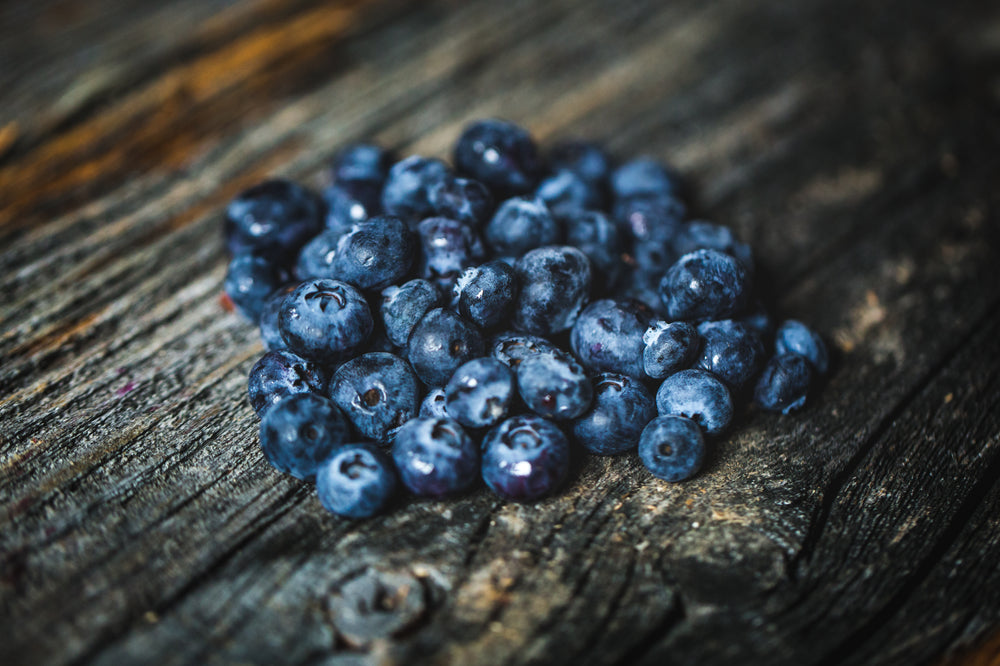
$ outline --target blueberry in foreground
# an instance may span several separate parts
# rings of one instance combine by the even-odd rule
[[[454,153],[454,163],[458,171],[480,181],[502,194],[515,194],[530,191],[536,184],[542,168],[536,145],[526,130],[510,122],[494,119],[484,119],[470,124],[464,129],[455,146]]]
[[[657,391],[656,398],[658,414],[665,416],[682,416],[691,419],[704,429],[707,435],[717,435],[724,431],[734,416],[734,405],[729,391],[722,381],[707,371],[700,369],[687,369],[679,372],[665,379]]]
[[[650,421],[643,431],[639,441],[639,456],[646,468],[656,477],[671,482],[683,481],[695,475],[703,465],[705,454],[705,442],[700,428],[693,420],[679,416],[661,416]]]
[[[514,197],[503,202],[496,211],[484,230],[484,237],[497,256],[510,256],[515,257],[535,248],[559,242],[561,233],[559,224],[552,215],[544,201],[537,197]]]
[[[502,498],[515,501],[530,501],[551,493],[562,484],[568,474],[570,453],[568,441],[560,429],[549,421],[534,415],[513,416],[489,431],[483,441],[482,477],[490,489]]]
[[[273,405],[264,413],[260,428],[260,442],[265,457],[277,469],[306,481],[313,481],[320,464],[348,440],[349,426],[346,419],[333,402],[318,394],[307,392],[289,396]]]
[[[415,279],[398,286],[390,286],[383,290],[380,311],[386,334],[394,345],[401,347],[406,345],[412,330],[428,311],[443,304],[440,292],[434,284],[424,279]]]
[[[820,335],[804,324],[796,320],[786,320],[781,325],[776,333],[775,346],[777,354],[795,353],[805,357],[812,365],[818,374],[822,375],[826,373],[829,365],[827,348]]]
[[[653,398],[645,387],[638,381],[625,375],[613,373],[602,373],[593,378],[593,402],[590,408],[572,423],[572,433],[577,442],[593,453],[601,455],[611,455],[623,453],[636,447],[641,433],[648,422],[657,415]]]
[[[495,334],[490,340],[489,347],[492,354],[496,359],[515,370],[522,361],[529,356],[534,354],[558,351],[556,346],[543,337],[526,334],[522,334],[508,331]]]
[[[467,269],[459,278],[455,287],[458,303],[458,310],[461,315],[484,329],[491,328],[509,320],[518,291],[518,283],[514,269],[504,262],[495,260]]]
[[[580,250],[567,246],[551,246],[534,249],[518,259],[514,267],[520,287],[514,310],[514,326],[525,333],[537,335],[545,335],[562,332],[571,328],[588,300],[591,286],[590,262]]]
[[[254,248],[273,258],[293,258],[302,245],[321,230],[323,225],[321,200],[314,193],[292,181],[276,179],[262,182],[242,192],[230,202],[226,209],[227,227],[233,237],[230,244],[237,242],[243,247]]]
[[[326,365],[332,365],[348,357],[366,342],[372,332],[374,324],[368,304],[360,293],[353,287],[343,282],[327,279],[304,281],[283,301],[279,315],[279,329],[290,350],[302,356]]]
[[[430,201],[430,190],[450,176],[448,166],[440,160],[415,155],[404,159],[392,166],[384,183],[381,200],[383,212],[409,220],[418,220],[433,213],[433,207]]]
[[[576,418],[585,412],[591,403],[593,393],[591,383],[582,366],[568,354],[560,351],[529,355],[517,367],[517,384],[519,392],[526,406],[536,413],[547,418],[566,420]]]
[[[731,320],[702,322],[698,327],[698,332],[702,339],[702,347],[697,366],[709,371],[734,388],[740,388],[756,375],[765,361],[765,349],[757,333],[743,322]]]
[[[582,312],[573,326],[570,339],[573,352],[583,365],[590,371],[619,373],[638,378],[644,377],[643,356],[645,348],[643,337],[652,319],[652,311],[640,302],[628,300],[620,301],[605,299],[590,303]]]
[[[256,252],[246,252],[236,256],[230,261],[224,283],[224,290],[241,314],[251,321],[258,322],[269,296],[282,286],[286,278],[282,270],[276,266],[272,260]]]
[[[382,512],[391,499],[398,483],[393,463],[387,454],[369,444],[357,443],[342,446],[321,464],[317,472],[316,481],[318,498],[325,509],[339,516],[354,519],[368,518]]]
[[[275,350],[267,353],[258,360],[249,373],[248,386],[249,401],[259,416],[268,410],[267,409],[288,397],[300,393],[322,393],[326,390],[328,376],[321,366],[286,350]]]
[[[813,367],[806,358],[794,353],[778,354],[768,361],[756,385],[754,399],[763,410],[788,414],[802,408],[806,401],[813,374]]]
[[[690,320],[723,319],[739,314],[745,307],[751,291],[749,273],[740,261],[729,255],[712,249],[702,249],[682,256],[665,274],[660,284],[661,298],[671,320]]]
[[[414,261],[416,250],[416,243],[406,224],[400,218],[389,216],[380,216],[358,224],[338,241],[332,266],[333,276],[362,290],[381,289],[390,285],[405,277]]]
[[[430,387],[444,386],[457,368],[471,359],[482,356],[484,352],[484,341],[478,328],[453,311],[442,308],[436,308],[429,311],[414,328],[410,335],[407,346],[407,354],[410,362],[420,379]]]
[[[667,322],[659,320],[652,323],[643,336],[644,345],[643,358],[644,371],[649,377],[661,379],[689,367],[697,357],[700,344],[700,338],[695,327],[687,322]]]
[[[406,361],[390,353],[380,352],[369,352],[349,361],[339,367],[329,382],[329,396],[350,420],[357,432],[367,439],[371,439],[383,444],[388,442],[393,432],[418,413],[420,388],[418,378]]]
[[[504,364],[492,357],[483,357],[469,361],[458,368],[452,376],[445,389],[447,414],[466,427],[475,428],[484,428],[494,426],[507,416],[514,394],[514,376],[511,370]]]
[[[480,463],[480,451],[477,443],[468,436],[457,421],[445,418],[418,418],[408,421],[398,432],[393,442],[392,456],[402,482],[414,494],[432,497],[442,497],[456,494],[468,489],[476,482]]]

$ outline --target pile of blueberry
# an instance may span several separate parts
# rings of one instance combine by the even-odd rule
[[[576,450],[611,456],[636,451],[653,476],[677,482],[695,475],[704,461],[706,441],[726,431],[738,403],[752,399],[763,410],[787,413],[802,407],[815,378],[827,371],[827,353],[819,335],[791,319],[776,328],[755,294],[752,251],[724,226],[687,219],[678,175],[652,159],[638,159],[615,166],[599,146],[578,141],[555,144],[543,159],[527,131],[506,121],[482,120],[467,126],[455,146],[452,167],[437,159],[415,156],[397,161],[384,149],[368,144],[350,146],[335,159],[322,197],[289,180],[270,180],[242,192],[226,209],[226,242],[232,254],[224,289],[237,308],[258,325],[268,351],[250,370],[248,398],[261,418],[260,441],[266,458],[279,470],[316,484],[321,504],[335,514],[359,519],[382,511],[399,484],[419,496],[442,497],[462,493],[482,481],[500,497],[526,502],[550,493],[564,481]]]

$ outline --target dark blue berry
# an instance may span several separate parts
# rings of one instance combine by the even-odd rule
[[[234,256],[229,263],[223,289],[242,315],[253,322],[258,322],[269,296],[285,284],[288,276],[269,259],[256,252],[249,252]]]
[[[775,327],[775,322],[771,316],[759,301],[748,309],[748,313],[739,319],[743,323],[756,332],[760,339],[767,345],[774,335]]]
[[[615,372],[639,378],[644,377],[643,356],[645,345],[643,338],[652,318],[652,311],[637,301],[619,301],[604,299],[589,304],[581,313],[572,328],[570,342],[575,355],[588,370],[599,372]]]
[[[341,365],[334,374],[329,383],[329,396],[350,420],[357,432],[367,439],[371,439],[383,444],[388,442],[394,430],[417,414],[420,389],[417,377],[407,362],[395,355],[383,352],[370,352],[357,357]]]
[[[569,445],[562,431],[549,421],[535,415],[523,415],[510,418],[488,432],[483,442],[482,476],[488,487],[496,494],[505,499],[517,501],[530,501],[551,493],[559,487],[566,477],[569,469]]]
[[[458,299],[458,309],[461,315],[484,329],[491,328],[505,322],[509,322],[518,290],[518,283],[513,268],[501,261],[491,261],[476,267],[469,268],[459,278],[455,288]]]
[[[391,168],[384,184],[381,201],[383,210],[386,214],[394,215],[411,221],[415,221],[433,213],[433,207],[430,202],[429,195],[431,189],[450,175],[447,166],[440,160],[418,156],[412,156],[398,162]]]
[[[492,357],[483,357],[469,361],[458,368],[452,376],[445,388],[447,414],[463,425],[472,428],[482,428],[491,427],[507,416],[514,394],[514,376],[511,370],[504,364]]]
[[[393,160],[392,153],[374,144],[361,143],[348,146],[339,152],[332,162],[330,169],[331,179],[336,183],[365,181],[370,182],[383,182],[387,176]]]
[[[390,286],[383,290],[380,311],[386,334],[394,345],[401,347],[406,345],[413,328],[428,311],[443,304],[440,292],[434,284],[424,279],[415,279],[398,286]]]
[[[250,401],[257,414],[261,415],[270,407],[288,397],[300,393],[323,393],[326,389],[328,378],[324,371],[319,365],[286,350],[270,351],[259,359],[250,371],[248,383],[248,392]]]
[[[712,249],[729,254],[739,259],[748,270],[752,272],[754,268],[754,262],[750,246],[737,240],[730,229],[724,226],[703,221],[694,221],[689,223],[682,225],[673,238],[673,248],[678,255],[683,255],[699,249]]]
[[[490,218],[494,209],[493,196],[485,185],[475,180],[457,177],[448,177],[432,186],[429,192],[429,200],[435,215],[459,221],[475,229],[481,228]]]
[[[687,369],[674,374],[665,379],[659,388],[656,395],[657,409],[660,415],[684,416],[691,419],[703,428],[708,435],[716,435],[724,431],[733,418],[734,406],[728,389],[722,381],[707,371],[700,369]]]
[[[745,307],[751,290],[749,273],[740,261],[729,255],[715,250],[703,249],[682,256],[665,274],[660,284],[660,295],[671,320],[689,320],[722,319],[739,314]]]
[[[337,246],[344,233],[333,229],[327,229],[316,236],[303,246],[299,253],[295,269],[296,277],[300,280],[335,277],[334,263],[337,253]]]
[[[799,410],[804,406],[812,380],[813,366],[805,357],[795,353],[782,353],[771,358],[766,365],[756,385],[754,399],[763,410],[787,414]]]
[[[826,373],[829,365],[827,348],[820,335],[802,323],[796,320],[786,320],[781,325],[776,333],[775,346],[777,354],[795,353],[805,357],[821,376]]]
[[[528,355],[517,365],[517,383],[519,392],[526,406],[536,413],[547,418],[566,420],[576,418],[585,412],[590,405],[593,393],[591,383],[583,367],[568,354],[557,351],[556,352]]]
[[[495,358],[514,370],[529,355],[552,352],[559,349],[543,337],[506,331],[497,334],[492,337],[489,344],[489,349]]]
[[[580,250],[567,246],[550,246],[532,250],[519,259],[514,267],[521,288],[514,308],[514,325],[528,334],[546,335],[567,330],[572,327],[588,299],[591,285],[590,261]]]
[[[420,496],[441,497],[457,494],[470,488],[477,480],[480,463],[479,446],[467,435],[458,422],[445,418],[418,418],[409,421],[399,429],[392,446],[392,455],[401,480],[410,491]]]
[[[544,202],[538,197],[515,197],[505,201],[501,204],[484,230],[485,239],[497,255],[503,257],[517,257],[535,248],[556,243],[560,240],[560,227]]]
[[[357,225],[338,241],[332,268],[335,276],[340,280],[364,290],[381,289],[395,283],[406,276],[415,259],[416,243],[406,224],[398,218],[390,216],[379,216]]]
[[[705,456],[705,442],[700,427],[692,420],[681,416],[661,416],[650,421],[642,433],[639,442],[639,456],[646,468],[656,477],[671,482],[683,481],[695,475],[702,466]]]
[[[436,284],[443,294],[450,295],[459,277],[465,269],[480,262],[486,254],[480,238],[473,228],[463,223],[443,217],[435,217],[422,220],[417,226],[421,248],[421,256],[418,268],[420,276]]]
[[[484,352],[484,342],[480,331],[472,324],[453,311],[442,308],[437,308],[429,311],[414,327],[408,340],[407,351],[410,362],[420,379],[430,386],[444,386],[457,368],[469,360],[482,356]]]
[[[449,418],[447,411],[447,401],[444,388],[439,387],[430,390],[425,397],[420,407],[419,413],[419,417],[424,418]]]
[[[267,299],[261,312],[258,324],[262,340],[266,348],[271,351],[286,349],[287,344],[281,335],[279,325],[280,309],[285,297],[293,291],[298,284],[289,284],[273,292]]]
[[[611,169],[611,162],[604,150],[594,143],[578,140],[567,140],[553,145],[548,154],[548,163],[555,172],[561,169],[572,171],[593,185],[602,190],[606,188]]]
[[[318,468],[316,480],[318,498],[325,509],[336,515],[353,519],[361,519],[373,516],[385,509],[394,494],[398,483],[393,463],[386,453],[369,444],[354,443],[342,446]]]
[[[535,192],[536,196],[545,202],[550,211],[555,217],[560,218],[586,210],[595,209],[602,207],[602,191],[574,172],[567,170],[562,170],[556,172],[541,182]]]
[[[765,360],[765,349],[756,332],[740,321],[728,320],[702,322],[698,327],[698,332],[702,339],[702,346],[697,366],[709,371],[735,388],[740,388],[750,380],[759,371]]]
[[[363,222],[379,214],[382,209],[381,203],[382,181],[374,181],[358,180],[337,182],[324,190],[323,195],[327,208],[325,223],[326,229],[345,234],[356,224]]]
[[[279,329],[290,350],[302,356],[326,365],[332,365],[349,357],[366,342],[373,330],[374,324],[368,304],[360,293],[353,287],[343,282],[326,279],[304,281],[283,301],[279,315]]]
[[[587,411],[573,422],[572,431],[575,439],[586,449],[600,455],[620,454],[636,447],[644,427],[657,414],[654,401],[648,390],[638,381],[628,376],[614,373],[601,373],[593,379],[593,403]]]
[[[635,243],[655,243],[666,246],[663,250],[664,254],[675,254],[669,250],[675,235],[682,226],[686,208],[681,200],[669,194],[646,194],[617,200],[614,207],[614,216],[629,232]]]
[[[590,261],[594,272],[593,279],[595,285],[601,285],[603,291],[609,290],[617,283],[623,265],[622,256],[624,252],[623,237],[615,223],[604,214],[598,211],[583,211],[564,217],[567,244],[576,247],[584,253]]]
[[[319,465],[348,440],[349,426],[343,414],[329,399],[312,392],[303,392],[288,396],[274,404],[264,412],[260,428],[260,442],[265,457],[275,468],[302,480],[311,481],[315,478]]]
[[[614,170],[610,176],[610,183],[611,189],[616,199],[625,199],[637,196],[656,194],[676,195],[680,189],[680,180],[677,175],[657,161],[651,158],[643,157],[625,163]]]
[[[226,210],[227,220],[231,223],[228,227],[236,242],[242,246],[256,249],[270,257],[285,262],[293,259],[301,246],[323,228],[322,203],[314,193],[291,181],[276,179],[263,182],[244,191],[229,203]]]
[[[541,170],[541,163],[536,146],[526,130],[509,122],[492,119],[476,121],[466,127],[457,142],[454,151],[454,163],[458,171],[477,179],[501,194],[516,194],[532,190],[537,183]]]
[[[676,322],[668,323],[661,320],[653,323],[644,334],[643,339],[645,346],[643,353],[643,365],[645,372],[649,377],[661,379],[691,366],[697,358],[701,340],[692,324],[685,322]]]

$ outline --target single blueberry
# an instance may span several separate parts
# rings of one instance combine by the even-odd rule
[[[679,482],[692,477],[700,470],[705,458],[705,440],[699,427],[693,420],[680,416],[661,416],[651,420],[642,433],[639,442],[639,456],[646,468],[656,477],[671,482]]]
[[[672,239],[673,248],[678,255],[683,255],[699,249],[712,249],[729,254],[739,259],[751,273],[754,268],[754,262],[750,246],[737,240],[730,229],[725,226],[704,221],[693,221],[681,226]]]
[[[409,421],[400,428],[393,442],[392,455],[402,483],[417,496],[442,497],[457,494],[470,488],[477,480],[480,463],[479,445],[467,435],[458,422],[445,418],[417,418]]]
[[[527,355],[517,367],[517,382],[519,393],[527,407],[541,416],[562,420],[568,420],[578,417],[586,411],[590,405],[593,395],[591,383],[582,366],[567,353],[557,352]]]
[[[394,431],[417,414],[420,389],[417,377],[407,362],[391,353],[379,352],[370,352],[348,361],[338,368],[329,382],[329,396],[350,420],[357,432],[365,438],[384,444],[389,441]]]
[[[590,262],[580,250],[567,246],[550,246],[532,250],[519,259],[514,267],[520,287],[514,310],[514,323],[516,328],[529,334],[546,335],[567,330],[571,328],[588,300],[591,284]]]
[[[453,311],[442,308],[436,308],[429,311],[417,324],[413,329],[408,340],[407,352],[410,362],[420,379],[430,386],[443,386],[459,366],[472,359],[483,355],[484,345],[482,336],[478,328]]]
[[[243,247],[252,247],[283,263],[293,259],[301,246],[323,228],[322,202],[313,192],[289,180],[274,179],[262,182],[242,192],[227,205],[226,216],[230,224],[228,228]]]
[[[387,176],[393,160],[393,155],[382,147],[372,144],[359,143],[348,146],[339,152],[332,161],[330,168],[330,174],[332,181],[336,183],[365,181],[372,182],[383,182]]]
[[[512,123],[494,119],[485,119],[469,124],[458,139],[454,151],[454,163],[458,171],[477,179],[501,194],[522,193],[533,189],[541,172],[541,164],[536,145],[526,130]]]
[[[771,358],[766,365],[756,385],[754,399],[763,410],[785,414],[799,410],[804,406],[812,379],[813,367],[809,360],[797,353],[781,353]]]
[[[255,323],[259,320],[269,296],[286,283],[288,277],[283,270],[276,266],[272,260],[255,251],[236,255],[229,263],[224,283],[224,290],[242,315]]]
[[[740,388],[750,380],[759,371],[765,360],[765,350],[763,345],[755,331],[740,321],[728,320],[702,322],[697,329],[702,339],[702,345],[700,355],[696,365],[712,373],[735,388]]]
[[[274,291],[266,300],[258,322],[262,340],[269,351],[274,351],[288,348],[287,344],[281,334],[279,326],[280,309],[285,297],[293,291],[298,284],[289,284]]]
[[[459,221],[475,229],[480,229],[490,218],[494,209],[494,201],[488,188],[479,181],[452,176],[435,183],[429,190],[429,201],[435,215]]]
[[[429,281],[421,279],[415,279],[398,286],[390,286],[383,290],[380,311],[386,334],[394,345],[401,347],[406,345],[413,328],[428,311],[443,304],[443,300],[437,287]]]
[[[559,241],[561,234],[560,226],[543,201],[536,197],[514,197],[503,202],[496,211],[484,231],[484,236],[496,255],[517,257],[534,248],[553,244]]]
[[[335,277],[362,290],[381,289],[390,285],[405,277],[414,261],[416,250],[415,239],[405,223],[398,218],[390,216],[379,216],[357,225],[351,231],[340,238],[337,245],[332,268]]]
[[[339,241],[344,234],[340,231],[328,228],[316,236],[303,246],[299,253],[295,269],[295,275],[300,280],[335,277],[334,265]]]
[[[318,498],[325,509],[336,515],[353,519],[361,519],[373,516],[385,509],[392,497],[398,483],[393,463],[386,453],[369,444],[353,443],[342,446],[319,467],[316,480]]]
[[[614,207],[614,217],[627,229],[635,243],[655,243],[666,246],[663,250],[664,254],[672,254],[670,246],[676,234],[680,229],[687,209],[681,200],[670,194],[645,194],[617,200]]]
[[[601,208],[603,204],[602,191],[574,172],[567,170],[561,170],[556,172],[541,182],[535,192],[536,196],[545,202],[551,213],[558,218],[563,218],[582,211]]]
[[[493,357],[483,357],[469,361],[458,368],[452,376],[445,388],[447,414],[466,427],[475,428],[484,428],[493,426],[507,416],[514,394],[514,375],[508,367]]]
[[[588,370],[620,373],[641,379],[644,375],[643,362],[644,343],[643,338],[653,316],[653,312],[639,301],[619,301],[604,299],[589,304],[576,320],[571,331],[570,341],[574,354]]]
[[[374,328],[374,324],[368,304],[360,293],[353,287],[343,282],[326,279],[304,281],[283,301],[279,315],[279,329],[290,350],[302,356],[326,365],[332,365],[350,356],[367,341]]]
[[[551,493],[560,486],[568,474],[570,453],[569,445],[562,431],[551,422],[534,415],[523,415],[510,418],[489,431],[483,441],[482,477],[490,489],[502,498],[515,501],[530,501]]]
[[[734,405],[728,389],[722,381],[710,373],[702,369],[687,369],[674,374],[665,379],[657,391],[656,400],[658,413],[665,416],[670,415],[683,416],[693,420],[705,429],[706,434],[716,435],[724,431],[731,421],[734,413]]]
[[[643,336],[644,347],[643,356],[643,365],[646,375],[652,378],[661,379],[691,366],[697,358],[701,340],[692,324],[685,322],[667,322],[659,320],[652,323]]]
[[[327,211],[325,221],[326,228],[342,234],[348,232],[354,225],[365,221],[381,213],[382,208],[381,203],[382,181],[357,180],[337,182],[324,190],[323,195]]]
[[[593,283],[603,285],[603,292],[612,289],[619,279],[623,265],[622,256],[624,252],[623,237],[617,225],[604,213],[597,211],[581,211],[564,218],[567,244],[576,247],[584,253],[590,261],[594,272]]]
[[[676,195],[680,189],[680,179],[678,175],[654,159],[646,157],[641,157],[622,164],[611,173],[610,178],[611,189],[616,199],[625,199],[639,195],[661,194]]]
[[[288,396],[274,404],[264,412],[260,428],[260,442],[265,457],[277,469],[306,481],[313,481],[320,464],[345,443],[349,434],[349,426],[341,411],[328,399],[311,391]]]
[[[419,413],[419,417],[424,418],[449,418],[447,411],[447,400],[444,389],[439,387],[429,391],[425,397],[420,407]]]
[[[450,295],[459,277],[465,269],[480,262],[485,257],[485,249],[479,236],[473,228],[458,221],[440,217],[426,218],[417,225],[421,250],[418,272],[420,276],[436,284],[443,294]]]
[[[551,168],[556,171],[563,169],[574,172],[592,185],[597,187],[602,191],[607,188],[607,183],[611,170],[611,160],[602,148],[593,143],[579,140],[566,140],[553,145],[548,154],[548,162]]]
[[[614,373],[602,373],[593,378],[593,402],[590,408],[573,422],[572,429],[575,440],[588,450],[598,455],[611,455],[623,453],[636,447],[641,433],[648,422],[657,415],[654,400],[647,389],[638,381],[628,376]]]
[[[804,324],[796,320],[786,320],[781,325],[776,333],[775,346],[777,354],[795,353],[805,357],[820,375],[826,374],[829,365],[827,348],[820,335]]]
[[[262,415],[266,410],[289,396],[301,393],[321,393],[325,391],[328,380],[327,374],[321,366],[286,350],[270,351],[258,360],[249,373],[248,388],[249,400],[258,415]]]
[[[491,261],[476,267],[468,268],[459,278],[455,286],[460,314],[484,329],[488,329],[510,320],[518,290],[517,278],[513,269],[503,261]]]
[[[666,273],[660,283],[660,296],[671,320],[690,320],[721,319],[737,315],[745,308],[751,289],[749,273],[740,261],[729,255],[715,250],[703,249],[682,256]]]
[[[489,342],[489,349],[495,358],[514,370],[529,355],[559,351],[556,346],[543,337],[506,331],[494,335]]]
[[[440,160],[418,156],[412,156],[398,162],[391,168],[384,184],[381,201],[383,210],[386,214],[397,216],[413,222],[433,213],[433,208],[429,199],[429,192],[436,184],[446,179],[449,175],[448,167]]]

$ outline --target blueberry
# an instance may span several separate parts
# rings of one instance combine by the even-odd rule
[[[716,435],[724,431],[733,418],[734,407],[729,391],[721,380],[703,369],[687,369],[674,374],[665,379],[658,389],[656,396],[657,409],[660,415],[675,415],[690,418],[704,428],[707,434]]]
[[[436,284],[443,294],[450,295],[459,277],[465,269],[480,262],[485,255],[485,249],[479,236],[470,226],[447,218],[435,217],[423,220],[417,226],[422,251],[418,269],[420,276]]]
[[[236,241],[242,246],[259,250],[268,256],[283,261],[294,258],[300,247],[323,228],[322,202],[314,193],[291,181],[276,179],[263,182],[244,191],[229,203],[226,210],[227,226]]]
[[[653,398],[645,387],[638,381],[628,376],[614,373],[602,373],[593,378],[593,403],[587,411],[573,422],[572,429],[575,440],[591,452],[602,455],[620,454],[636,447],[641,433],[648,422],[657,415]]]
[[[528,355],[558,351],[557,347],[543,337],[506,331],[494,335],[489,344],[490,351],[495,358],[514,370]]]
[[[429,201],[435,215],[459,221],[477,230],[488,221],[494,209],[494,201],[488,188],[479,181],[452,176],[435,183],[429,190]]]
[[[445,388],[447,414],[466,427],[475,428],[491,427],[507,416],[514,394],[514,375],[506,365],[491,357],[483,357],[469,361],[458,368],[452,376]]]
[[[415,240],[405,223],[398,218],[390,216],[379,216],[357,225],[338,241],[332,267],[334,274],[337,278],[362,290],[381,289],[394,283],[406,276],[414,260],[416,252]]]
[[[767,345],[768,341],[774,336],[775,321],[759,301],[748,309],[748,313],[739,319],[743,323],[756,332],[760,339]]]
[[[443,304],[440,292],[434,284],[422,279],[415,279],[398,286],[390,286],[382,291],[381,314],[387,336],[394,345],[401,347],[406,345],[413,328],[428,311]]]
[[[467,435],[458,422],[445,418],[418,418],[409,421],[400,428],[393,443],[392,455],[401,480],[410,491],[420,496],[441,497],[457,494],[470,488],[477,480],[480,462],[479,446]]]
[[[560,218],[586,210],[601,208],[603,203],[602,191],[572,171],[562,170],[556,172],[541,182],[535,192],[536,196],[545,202],[550,211],[555,217]]]
[[[417,220],[434,212],[429,199],[430,190],[438,183],[446,179],[450,174],[447,166],[440,160],[418,156],[412,156],[396,163],[390,170],[385,182],[382,193],[382,208],[385,213],[409,220]]]
[[[611,169],[611,162],[604,150],[594,143],[578,140],[567,140],[553,145],[548,154],[548,161],[551,168],[555,171],[563,169],[574,172],[592,185],[602,190],[606,188]]]
[[[289,284],[271,293],[265,302],[261,312],[258,324],[262,340],[269,351],[274,351],[288,348],[287,344],[281,335],[279,325],[280,309],[285,297],[293,291],[298,284]]]
[[[373,330],[374,324],[368,304],[358,291],[346,283],[328,279],[318,279],[303,282],[283,301],[279,315],[279,329],[290,350],[302,356],[326,365],[332,365],[348,357],[366,342]]]
[[[459,277],[455,289],[458,299],[458,310],[463,316],[479,326],[488,329],[510,320],[518,289],[517,279],[513,269],[507,264],[501,261],[491,261],[477,267],[469,268]]]
[[[388,442],[394,430],[418,413],[420,387],[417,377],[407,362],[395,355],[383,352],[370,352],[357,357],[345,363],[338,368],[329,382],[329,396],[350,420],[357,432],[367,439],[371,439],[383,444]]]
[[[407,348],[409,360],[420,379],[430,386],[443,386],[459,366],[472,359],[483,355],[484,345],[481,333],[475,326],[452,311],[436,307],[428,312],[413,329],[409,338]]]
[[[782,353],[771,358],[766,365],[756,385],[754,399],[763,410],[787,414],[799,410],[804,406],[812,379],[813,367],[809,360],[797,353]]]
[[[604,290],[609,290],[617,283],[622,267],[622,255],[624,251],[623,237],[615,223],[604,214],[598,211],[580,211],[564,218],[567,244],[576,247],[584,253],[590,261],[594,272],[593,279],[595,284],[603,285]]]
[[[419,413],[419,417],[424,418],[430,417],[435,418],[449,418],[447,411],[447,400],[444,389],[439,387],[430,390],[424,399],[420,407]]]
[[[223,289],[241,314],[255,323],[259,320],[269,296],[282,286],[287,280],[287,275],[270,260],[255,251],[236,255],[229,263]]]
[[[514,197],[503,202],[496,211],[484,231],[485,238],[496,254],[500,256],[519,256],[532,249],[558,242],[561,234],[559,225],[543,201],[536,197]]]
[[[527,192],[534,188],[541,172],[541,163],[535,144],[526,130],[509,122],[492,119],[476,121],[467,126],[459,138],[454,150],[454,163],[459,171],[476,179],[502,194]]]
[[[820,375],[826,374],[829,365],[827,348],[820,335],[802,323],[796,320],[786,320],[781,325],[776,334],[775,346],[777,354],[796,353],[806,358]]]
[[[549,421],[535,415],[523,415],[510,418],[488,432],[483,441],[482,477],[490,489],[502,498],[515,501],[527,501],[536,499],[552,492],[560,486],[568,474],[569,466],[569,445],[561,430]]]
[[[514,316],[515,327],[529,334],[544,335],[561,332],[571,328],[588,299],[591,283],[590,261],[580,250],[566,246],[550,246],[532,250],[519,259],[514,267],[521,288],[515,305]]]
[[[643,362],[644,343],[643,337],[652,318],[652,311],[637,301],[619,301],[604,299],[589,304],[582,312],[572,327],[570,340],[574,354],[588,370],[614,372],[640,378],[644,377]]]
[[[693,420],[680,416],[661,416],[651,420],[643,431],[639,441],[639,456],[646,468],[656,477],[671,482],[683,481],[695,475],[702,466],[705,455],[705,442],[699,426]]]
[[[665,246],[663,250],[665,254],[672,254],[670,247],[675,235],[682,226],[686,208],[681,200],[669,194],[646,194],[617,200],[614,207],[614,216],[629,232],[635,243],[655,243]]]
[[[702,322],[697,328],[703,342],[697,366],[709,371],[735,388],[740,388],[745,384],[759,371],[765,360],[765,349],[756,332],[740,321],[728,320]]]
[[[393,496],[398,483],[393,463],[387,454],[371,445],[362,443],[343,445],[330,457],[322,463],[317,473],[316,482],[318,498],[325,509],[339,516],[354,519],[368,518],[383,511]]]
[[[261,415],[269,408],[287,397],[300,393],[321,393],[325,391],[328,379],[327,375],[319,365],[286,350],[270,351],[260,358],[249,372],[248,391],[250,401],[257,414]]]
[[[265,457],[277,469],[306,481],[311,481],[315,478],[319,465],[344,443],[350,433],[347,421],[337,407],[326,398],[311,391],[290,395],[274,404],[264,412],[260,428],[260,442]]]
[[[676,195],[680,189],[680,179],[676,174],[652,158],[643,157],[625,163],[614,170],[610,176],[610,186],[616,199],[625,199],[641,195],[659,194]]]
[[[325,225],[327,229],[341,233],[346,233],[356,224],[363,222],[379,214],[382,209],[381,201],[382,181],[357,180],[337,182],[324,190],[323,197],[327,207]]]
[[[296,277],[300,280],[305,280],[321,278],[335,278],[334,261],[336,257],[338,243],[344,234],[340,231],[332,229],[327,229],[316,236],[303,246],[299,253],[295,269]]]
[[[751,290],[749,274],[741,262],[729,255],[715,250],[703,249],[682,256],[666,273],[660,283],[660,295],[671,320],[723,319],[740,313],[745,307]]]
[[[673,238],[672,244],[675,251],[678,255],[683,255],[699,249],[712,249],[729,254],[739,259],[751,273],[755,267],[750,246],[737,240],[730,229],[724,226],[703,221],[694,221],[681,226]]]
[[[393,160],[392,153],[376,145],[361,143],[348,146],[338,153],[332,162],[330,169],[331,177],[334,183],[353,182],[381,182],[386,179]]]
[[[660,320],[652,323],[643,336],[645,347],[643,353],[643,365],[645,373],[650,377],[661,379],[691,366],[697,358],[701,340],[692,324],[685,322],[674,322],[670,323]]]
[[[541,416],[563,420],[573,419],[584,413],[590,405],[593,393],[591,383],[584,370],[568,353],[556,352],[529,355],[523,359],[517,367],[517,383],[519,392],[527,407]]]

